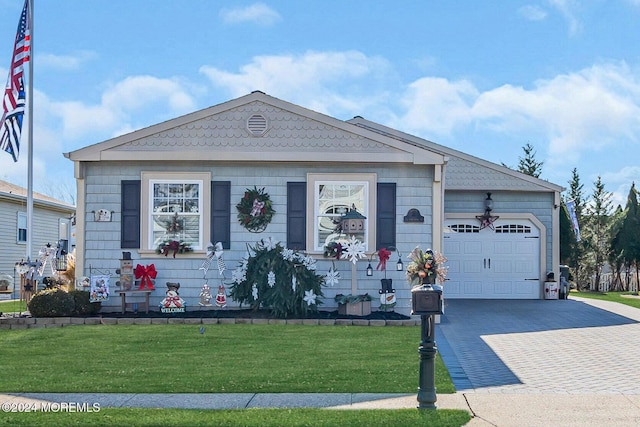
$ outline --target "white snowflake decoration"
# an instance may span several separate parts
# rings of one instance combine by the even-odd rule
[[[262,241],[265,248],[266,249],[269,251],[275,249],[276,249],[277,246],[279,242],[275,240],[271,237],[270,237],[267,239]]]
[[[338,284],[339,283],[340,275],[339,271],[336,271],[332,266],[325,277],[325,283],[330,286],[333,287],[333,286]]]
[[[305,291],[304,301],[306,301],[309,306],[316,304],[316,300],[317,296],[312,289],[307,291]]]
[[[366,258],[365,247],[363,243],[358,240],[352,235],[350,239],[347,243],[346,241],[345,247],[342,254],[341,259],[348,259],[355,265],[359,258]]]
[[[270,271],[267,276],[267,282],[269,286],[269,287],[273,287],[275,285],[276,281],[276,277],[274,272],[272,271]]]
[[[257,284],[254,283],[252,286],[252,293],[253,299],[257,301],[258,299],[258,291]]]
[[[297,279],[295,275],[292,275],[292,289],[295,293],[297,286]]]
[[[292,262],[294,258],[294,251],[291,249],[285,248],[281,251],[281,255],[284,260]]]

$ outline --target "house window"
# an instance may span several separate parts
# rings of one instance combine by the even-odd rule
[[[170,173],[142,172],[142,198],[143,202],[142,215],[143,244],[146,243],[146,247],[140,249],[154,250],[163,242],[174,240],[181,241],[189,245],[193,250],[202,250],[204,246],[204,237],[209,235],[209,227],[205,218],[209,219],[210,189],[210,178],[208,173]]]
[[[23,212],[17,212],[17,243],[27,243],[27,214]]]
[[[375,236],[375,202],[374,197],[376,181],[376,174],[309,174],[307,181],[309,198],[307,202],[312,204],[308,212],[314,212],[314,219],[309,226],[313,228],[312,232],[306,235],[311,236],[312,242],[308,242],[307,247],[312,247],[316,251],[321,252],[326,244],[337,239],[350,237],[337,233],[336,229],[340,222],[341,217],[354,207],[358,212],[366,217],[364,231],[353,235],[364,244],[367,251],[375,246],[371,236]]]

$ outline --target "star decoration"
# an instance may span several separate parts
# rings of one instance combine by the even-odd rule
[[[481,223],[480,230],[484,229],[484,228],[488,227],[493,230],[495,230],[495,228],[493,224],[498,218],[499,220],[499,216],[493,216],[489,213],[485,212],[485,214],[481,215],[477,215],[476,217]]]
[[[309,291],[305,291],[304,301],[306,301],[309,306],[316,304],[316,300],[317,296],[313,291],[314,290],[307,290]]]
[[[325,280],[326,284],[332,287],[338,284],[341,277],[340,278],[340,274],[337,270],[336,272],[332,266],[326,275]]]

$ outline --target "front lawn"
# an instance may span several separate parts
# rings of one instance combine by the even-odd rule
[[[209,325],[165,325],[105,325],[5,330],[0,337],[4,373],[0,378],[0,392],[213,393],[269,392],[412,393],[417,391],[419,364],[418,348],[420,336],[420,327],[383,327],[221,324]],[[451,393],[455,391],[446,369],[438,356],[436,363],[436,385],[439,393]]]
[[[637,293],[625,292],[607,292],[585,291],[581,292],[575,291],[571,291],[569,295],[572,296],[587,298],[598,299],[614,302],[616,302],[640,309],[640,296],[637,295]],[[627,297],[623,296],[627,294]]]

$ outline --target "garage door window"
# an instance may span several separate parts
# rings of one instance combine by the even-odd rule
[[[481,227],[468,224],[457,224],[449,226],[449,228],[452,232],[463,233],[478,233],[480,232],[480,228]]]
[[[532,227],[518,224],[508,224],[495,227],[495,233],[522,234],[531,234],[531,228]]]

